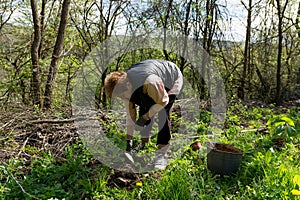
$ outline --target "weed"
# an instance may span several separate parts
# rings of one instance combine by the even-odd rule
[[[206,165],[206,158],[197,151],[191,151],[189,144],[184,144],[179,152],[174,152],[175,157],[169,162],[166,170],[150,172],[137,180],[132,181],[130,188],[112,184],[111,180],[114,170],[100,163],[95,164],[94,159],[80,142],[67,147],[64,151],[64,160],[58,160],[48,152],[38,152],[34,146],[27,145],[22,148],[27,154],[35,155],[29,164],[22,159],[11,159],[6,163],[0,163],[0,196],[4,199],[30,199],[34,197],[40,199],[102,199],[106,200],[115,199],[145,199],[149,200],[166,199],[248,199],[299,199],[300,188],[299,159],[300,153],[299,146],[300,114],[298,108],[291,108],[283,114],[274,112],[271,108],[264,108],[258,107],[250,108],[240,104],[236,104],[227,112],[226,126],[217,141],[232,144],[244,150],[243,159],[238,172],[235,176],[229,176],[221,177],[209,171]],[[184,128],[196,135],[203,146],[206,139],[205,134],[209,126],[210,112],[201,112],[193,123],[183,122],[181,118],[178,122],[184,123]],[[106,123],[109,139],[124,150],[124,135],[115,124]],[[277,148],[272,140],[279,137],[285,138],[285,146]],[[156,151],[154,145],[150,144],[147,151],[152,152]],[[256,131],[261,127],[267,128],[267,132]],[[184,135],[176,133],[176,137],[184,137]],[[11,144],[10,148],[15,147]]]

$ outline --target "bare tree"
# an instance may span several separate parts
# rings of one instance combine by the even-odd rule
[[[187,2],[185,18],[184,20],[183,31],[184,40],[183,41],[182,55],[184,55],[186,54],[187,48],[187,40],[189,36],[190,32],[190,27],[191,25],[189,19],[190,19],[191,9],[192,8],[191,5],[193,1],[191,0],[190,0]],[[182,56],[180,58],[180,70],[183,71],[186,62],[184,57]]]
[[[299,40],[300,38],[300,2],[299,0],[298,7],[295,23],[295,25],[297,32]]]
[[[210,88],[210,74],[209,70],[210,70],[207,66],[209,57],[206,54],[210,55],[211,53],[213,38],[216,32],[218,17],[219,13],[217,1],[215,0],[206,0],[205,3],[205,18],[203,26],[204,27],[202,32],[203,38],[203,48],[205,51],[202,57],[201,75],[202,75],[201,83],[200,88],[200,98],[204,99],[206,95],[205,90],[205,84],[204,80],[206,79],[207,81],[206,85]]]
[[[296,22],[295,24],[298,36],[298,40],[300,40],[300,2],[299,0],[298,7],[296,18]],[[300,84],[300,66],[298,66],[297,77],[296,82],[299,86]]]
[[[15,4],[15,1],[13,0],[1,0],[0,7],[0,33],[2,29],[5,24],[8,23],[17,7],[17,6],[13,5]]]
[[[283,21],[285,12],[287,7],[288,1],[289,0],[284,1],[282,6],[281,3],[283,1],[279,0],[276,0],[275,5],[275,6],[277,10],[278,24],[278,42],[277,61],[276,80],[276,87],[275,102],[278,104],[280,104],[282,100],[281,93],[281,77],[282,59],[283,41]]]
[[[245,97],[245,84],[247,76],[247,69],[249,68],[250,64],[250,47],[249,49],[250,44],[251,32],[252,12],[252,8],[253,8],[252,4],[252,0],[249,0],[248,3],[248,7],[242,0],[242,3],[247,10],[247,20],[246,35],[244,51],[243,60],[243,69],[242,73],[241,82],[238,91],[238,97],[242,99],[246,98]]]
[[[41,10],[40,17],[40,25],[41,39],[38,52],[39,52],[39,56],[41,57],[41,53],[43,44],[43,40],[45,25],[45,16],[46,8],[47,0],[42,0]]]
[[[44,108],[47,109],[51,108],[53,92],[53,88],[59,64],[59,60],[60,60],[63,49],[65,31],[67,24],[71,0],[64,0],[63,3],[61,12],[60,23],[56,41],[53,52],[50,66],[47,80],[45,88],[44,101]]]
[[[163,23],[164,33],[163,48],[163,50],[165,57],[166,60],[169,60],[169,56],[167,51],[166,50],[166,46],[167,34],[167,30],[169,21],[170,13],[172,8],[173,0],[169,0],[169,1],[165,15],[163,19],[164,19],[162,23]]]
[[[33,104],[36,105],[41,106],[41,91],[40,76],[39,55],[39,49],[41,41],[41,24],[38,10],[38,6],[36,0],[31,0],[31,7],[33,20],[34,28],[34,35],[32,44],[31,49],[31,57],[32,65],[31,69],[32,73],[31,88],[32,92]]]

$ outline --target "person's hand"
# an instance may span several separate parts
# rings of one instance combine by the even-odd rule
[[[136,125],[141,126],[139,127],[143,127],[149,125],[151,121],[151,119],[145,119],[145,116],[144,115],[142,116],[136,121]]]

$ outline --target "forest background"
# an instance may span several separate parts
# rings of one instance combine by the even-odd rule
[[[300,101],[300,2],[295,0],[244,0],[240,1],[214,0],[132,0],[83,0],[0,0],[0,199],[180,199],[299,199],[300,191],[299,157]],[[80,138],[78,128],[74,124],[72,104],[85,101],[85,88],[90,89],[89,85],[82,85],[78,93],[76,82],[81,76],[86,63],[101,61],[103,57],[93,57],[94,52],[113,50],[125,39],[129,38],[130,49],[150,39],[134,35],[151,36],[150,42],[160,45],[158,49],[152,48],[138,48],[131,51],[119,51],[116,59],[104,68],[85,77],[96,81],[97,88],[93,88],[91,102],[96,104],[100,122],[109,140],[122,149],[125,149],[125,137],[124,130],[116,125],[117,118],[106,112],[111,105],[103,90],[103,80],[110,71],[122,70],[139,61],[151,58],[170,60],[177,64],[192,88],[183,92],[189,97],[197,97],[199,108],[192,110],[194,121],[187,123],[176,115],[171,117],[175,122],[182,125],[204,145],[213,115],[210,88],[215,74],[211,74],[210,68],[201,66],[195,70],[195,66],[183,56],[190,53],[188,40],[201,47],[217,68],[223,82],[227,100],[226,117],[218,138],[220,142],[233,144],[244,150],[243,160],[238,174],[233,177],[221,177],[213,175],[207,168],[205,156],[199,156],[199,151],[192,151],[189,145],[183,146],[178,158],[172,160],[165,171],[141,174],[127,173],[113,169],[97,160],[87,149]],[[180,42],[170,39],[170,32],[184,36]],[[150,153],[155,151],[155,136],[149,146]],[[105,47],[106,41],[114,41],[114,48]],[[165,46],[169,45],[177,47],[177,51],[169,51]],[[75,98],[79,92],[82,99]]]
[[[225,85],[227,96],[279,104],[285,101],[299,99],[300,69],[299,60],[300,24],[299,20],[300,14],[299,1],[242,1],[235,4],[231,2],[211,0],[203,1],[99,1],[26,1],[5,0],[1,2],[0,25],[0,59],[1,67],[0,98],[2,106],[11,102],[34,105],[44,109],[65,107],[71,105],[73,83],[79,69],[90,52],[109,37],[115,35],[129,35],[139,30],[150,33],[159,28],[178,32],[192,39],[197,43],[201,44],[219,69]],[[164,50],[143,49],[128,53],[119,59],[120,65],[109,66],[102,74],[103,78],[111,71],[124,68],[140,60],[151,58],[167,59],[176,63],[182,71],[189,68],[190,64],[178,55]],[[188,78],[198,90],[201,98],[207,97],[208,93],[205,89],[205,83],[198,77],[189,73]],[[99,97],[100,101],[106,101],[103,93]],[[188,51],[184,47],[181,51]],[[242,16],[247,18],[238,18]]]

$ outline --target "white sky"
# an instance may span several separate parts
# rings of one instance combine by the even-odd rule
[[[227,20],[224,24],[229,27],[224,27],[225,35],[225,39],[227,40],[231,40],[240,41],[244,40],[246,33],[246,29],[247,11],[243,5],[242,4],[240,0],[220,0],[219,3],[228,6],[226,6],[228,14],[228,18],[230,19],[230,24]],[[247,1],[246,4],[249,1],[245,0],[243,1]]]
[[[227,27],[221,27],[223,31],[225,34],[225,39],[228,40],[241,41],[245,39],[246,29],[247,11],[242,4],[241,1],[244,1],[246,5],[247,3],[248,5],[248,0],[218,0],[217,3],[221,5],[226,5],[227,12],[226,12],[228,16],[227,17],[231,19],[229,24],[229,21],[224,21],[223,25]],[[126,25],[123,23],[127,23],[121,19],[120,21],[119,19],[119,27],[120,29],[116,32],[119,34],[125,33],[125,31]],[[259,17],[258,17],[254,20],[253,24],[254,26],[258,24],[259,24]],[[137,4],[148,0],[134,0],[131,2],[136,2]],[[295,14],[298,7],[298,2],[294,1],[296,5],[293,7],[295,10]],[[13,20],[17,15],[18,17],[18,13],[14,13],[13,17],[12,17],[11,21],[15,21]],[[253,0],[253,4],[254,3],[260,0]],[[220,25],[222,24],[221,22]]]
[[[239,41],[244,40],[246,32],[246,24],[247,12],[243,5],[241,4],[241,0],[221,0],[217,1],[217,3],[222,5],[226,5],[227,13],[228,14],[228,18],[231,18],[231,23],[229,28],[229,22],[224,20],[224,24],[228,27],[222,27],[222,28],[225,33],[225,39],[228,40],[232,40]],[[125,29],[123,29],[127,26],[122,27],[122,22],[120,23],[121,27],[117,34],[120,34],[125,33]],[[142,0],[135,0],[135,1],[138,5]],[[242,0],[244,1],[248,2],[248,0]],[[123,24],[124,25],[125,21]]]
[[[246,34],[247,16],[247,12],[246,8],[242,5],[241,1],[242,1],[248,6],[249,1],[247,0],[219,0],[218,3],[227,1],[227,8],[229,12],[229,17],[231,17],[231,25],[230,30],[229,30],[226,35],[229,38],[225,38],[229,40],[241,41],[245,39]],[[260,26],[262,18],[264,18],[263,10],[263,8],[261,12],[257,7],[255,7],[252,13],[252,27]],[[289,7],[287,7],[286,13],[285,15],[294,20],[297,13],[297,11],[299,2],[295,0],[296,1],[289,1]],[[253,0],[253,5],[257,2],[261,1],[259,0]],[[267,24],[271,25],[272,21],[268,21]],[[272,15],[272,12],[268,12],[268,15]],[[262,4],[267,2],[262,1]],[[273,12],[275,12],[276,9],[274,8]],[[226,25],[229,22],[225,22]],[[254,15],[258,15],[259,16],[254,16]],[[285,1],[281,2],[284,3]]]

